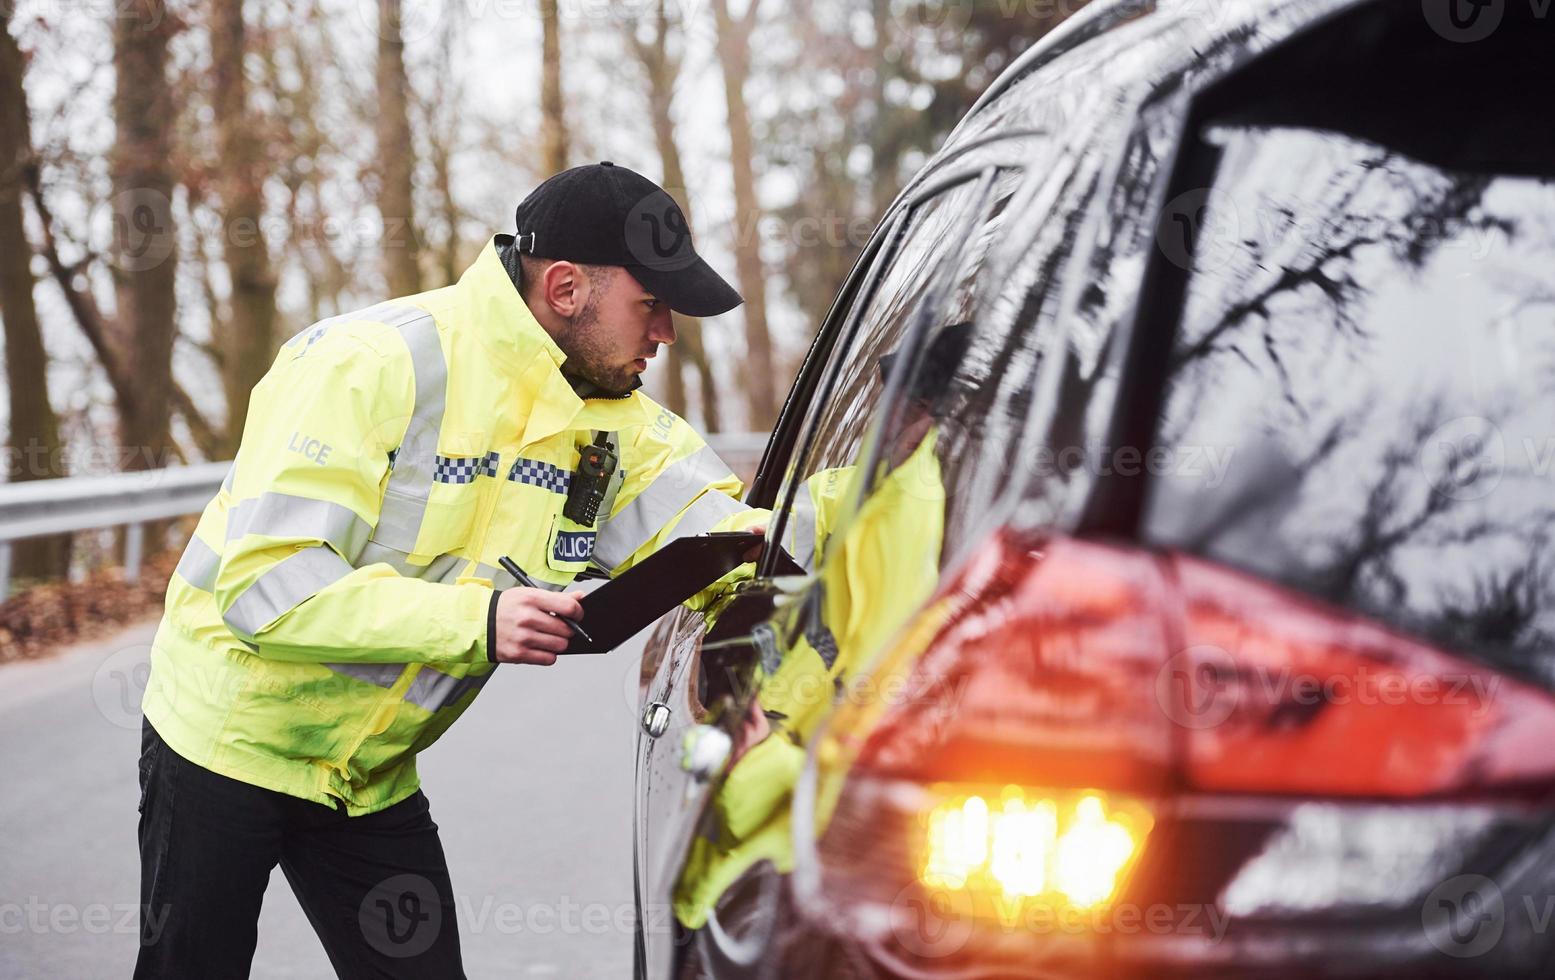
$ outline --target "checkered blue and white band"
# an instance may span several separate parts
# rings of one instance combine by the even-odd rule
[[[495,477],[499,458],[498,453],[489,452],[483,457],[466,457],[462,458],[448,457],[438,454],[435,459],[433,481],[448,484],[470,484],[480,475]]]
[[[514,462],[508,473],[508,480],[534,486],[564,495],[568,492],[571,474],[559,466],[542,461],[520,458]]]

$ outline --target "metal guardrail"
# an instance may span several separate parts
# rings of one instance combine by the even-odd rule
[[[0,601],[8,594],[13,540],[121,526],[127,526],[124,567],[126,580],[137,581],[144,555],[144,522],[198,514],[215,494],[232,463],[227,461],[88,477],[73,477],[0,485]],[[749,478],[769,438],[762,433],[723,433],[708,435],[708,442],[736,471]]]

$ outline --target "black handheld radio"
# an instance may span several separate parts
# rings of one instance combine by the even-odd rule
[[[617,465],[617,457],[608,443],[606,432],[596,432],[595,442],[582,450],[578,467],[571,477],[563,513],[564,517],[581,526],[592,527],[597,519],[599,509]]]

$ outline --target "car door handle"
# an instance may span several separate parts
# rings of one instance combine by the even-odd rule
[[[641,719],[641,730],[650,737],[656,739],[660,737],[667,731],[670,720],[670,710],[664,702],[653,701],[644,708]]]

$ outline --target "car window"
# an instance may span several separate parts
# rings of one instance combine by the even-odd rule
[[[1358,138],[1294,127],[1211,126],[1203,138],[1221,160],[1204,202],[1180,328],[1170,353],[1156,441],[1142,465],[1151,481],[1141,528],[1148,539],[1239,567],[1547,681],[1554,677],[1555,441],[1555,181],[1546,176],[1456,171]]]
[[[1021,173],[1002,171],[978,224],[961,251],[947,288],[927,316],[926,330],[906,356],[910,359],[896,388],[876,410],[880,417],[880,436],[869,449],[869,482],[860,489],[860,509],[878,495],[897,492],[925,511],[919,528],[939,535],[938,567],[951,559],[962,539],[976,526],[1019,468],[1015,459],[1029,407],[1041,351],[1052,331],[1037,329],[1021,299],[1031,289],[1033,268],[1019,256],[1004,255],[1014,216],[1030,221],[1031,188],[1023,188],[1020,200],[1014,197]],[[1019,271],[1004,275],[1013,258]]]
[[[918,204],[910,214],[901,241],[894,250],[881,254],[886,265],[866,299],[857,326],[838,355],[835,380],[826,397],[817,399],[807,425],[814,433],[810,450],[790,475],[794,502],[784,535],[785,546],[808,568],[818,567],[826,542],[849,518],[865,482],[858,468],[867,434],[879,430],[881,402],[888,373],[895,364],[917,313],[927,318],[918,328],[930,342],[945,326],[969,320],[978,301],[979,272],[1021,175],[1017,169],[1003,169],[991,175],[991,185],[984,189],[977,179],[964,180]],[[901,364],[904,375],[918,370],[917,362]],[[922,306],[931,299],[936,307],[930,311]],[[955,370],[953,362],[941,370]]]
[[[812,450],[789,488],[795,502],[781,540],[794,556],[817,570],[798,595],[757,630],[770,639],[762,644],[756,704],[781,739],[803,745],[839,689],[852,681],[880,647],[929,594],[938,580],[947,509],[943,449],[955,442],[970,395],[964,387],[977,315],[994,280],[981,272],[999,240],[1020,172],[990,167],[928,199],[911,222],[876,291],[867,298],[857,330],[844,348],[834,390],[819,400]]]

